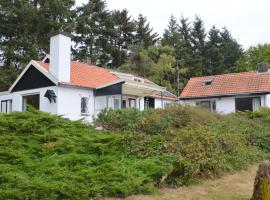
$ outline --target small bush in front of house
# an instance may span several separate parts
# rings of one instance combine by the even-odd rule
[[[176,106],[162,110],[149,110],[141,112],[134,110],[109,110],[101,112],[95,124],[105,127],[106,131],[97,131],[91,126],[84,124],[80,121],[66,121],[56,116],[34,110],[22,113],[14,113],[6,115],[0,114],[0,199],[83,199],[99,198],[107,196],[124,197],[132,194],[143,193],[152,193],[159,187],[165,184],[181,186],[190,184],[196,181],[217,176],[225,172],[242,169],[253,163],[266,157],[269,153],[270,111],[264,110],[254,113],[239,113],[223,116],[189,107]]]

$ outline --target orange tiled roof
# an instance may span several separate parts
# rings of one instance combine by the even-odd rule
[[[254,72],[249,72],[235,73],[219,75],[203,77],[199,77],[191,78],[182,92],[179,98],[192,98],[201,97],[222,96],[240,94],[248,94],[257,93],[270,92],[270,73],[259,73],[252,71]],[[204,85],[203,82],[207,80],[212,80],[211,85]]]
[[[119,78],[108,70],[104,68],[91,65],[84,64],[76,61],[71,61],[71,79],[70,83],[66,83],[68,84],[76,86],[93,88],[109,83],[113,81],[119,80]],[[49,71],[49,63],[41,62],[43,61],[36,61],[38,64],[46,70]]]

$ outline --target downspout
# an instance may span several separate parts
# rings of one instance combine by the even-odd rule
[[[123,84],[121,84],[121,88],[120,101],[120,109],[124,108],[123,107]]]
[[[93,91],[94,107],[94,119],[96,117],[96,113],[95,102],[95,98],[96,90]]]
[[[163,95],[161,91],[161,98],[162,110],[164,108],[163,101]]]

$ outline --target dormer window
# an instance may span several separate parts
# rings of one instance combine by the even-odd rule
[[[206,79],[208,80],[204,80],[203,83],[204,86],[210,86],[211,85],[213,80],[211,79]]]

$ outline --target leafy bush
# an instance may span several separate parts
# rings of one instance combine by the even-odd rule
[[[163,110],[151,110],[140,112],[136,110],[109,110],[101,112],[95,124],[105,127],[108,131],[96,131],[93,127],[78,121],[73,122],[62,120],[60,117],[33,110],[21,113],[14,113],[7,115],[0,114],[0,199],[87,199],[108,196],[124,197],[131,194],[142,193],[151,193],[162,184],[186,185],[203,178],[214,177],[228,171],[242,169],[253,163],[266,157],[269,153],[270,111],[264,110],[254,113],[238,113],[226,116],[222,116],[188,107],[177,106]]]

